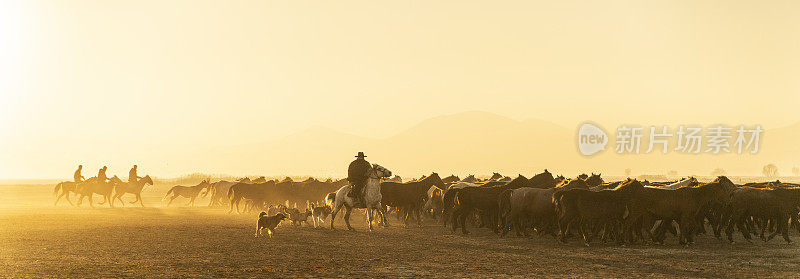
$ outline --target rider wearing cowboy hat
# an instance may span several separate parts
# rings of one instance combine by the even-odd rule
[[[352,186],[352,188],[348,195],[349,196],[357,199],[359,203],[363,204],[363,198],[361,194],[362,189],[365,187],[368,179],[368,172],[372,167],[370,163],[364,159],[366,157],[363,152],[358,152],[357,159],[350,163],[348,170],[348,180]]]

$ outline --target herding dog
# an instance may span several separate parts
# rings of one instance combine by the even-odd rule
[[[307,226],[308,224],[307,220],[312,214],[311,210],[307,209],[302,212],[298,209],[296,208],[292,208],[287,210],[287,211],[289,215],[289,220],[291,220],[293,225],[296,226],[302,225],[303,222],[305,222]]]
[[[257,229],[254,237],[260,237],[263,229],[267,229],[269,237],[270,239],[277,226],[282,220],[286,219],[285,215],[281,213],[271,216],[267,216],[267,212],[262,212],[259,214],[259,218],[257,222]]]
[[[331,207],[327,205],[323,206],[317,206],[316,207],[314,203],[311,204],[312,210],[312,219],[314,227],[315,228],[316,228],[322,224],[324,224],[327,217],[331,212]]]

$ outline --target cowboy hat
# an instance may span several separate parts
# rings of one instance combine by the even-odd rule
[[[364,155],[364,152],[358,152],[358,155],[354,157],[361,158],[368,157]]]

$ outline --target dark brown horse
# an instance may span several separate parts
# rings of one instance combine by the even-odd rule
[[[726,203],[729,195],[736,187],[730,180],[723,176],[711,183],[692,188],[682,188],[675,190],[669,190],[644,187],[633,192],[632,196],[628,204],[629,215],[625,223],[629,233],[634,232],[643,240],[642,229],[643,225],[648,223],[643,221],[648,218],[667,221],[674,220],[678,222],[680,230],[679,239],[680,244],[692,244],[694,231],[698,229],[698,216],[701,210],[713,202],[720,203]]]
[[[445,183],[454,183],[460,181],[460,178],[458,176],[454,175],[451,174],[451,175],[441,180]]]
[[[619,243],[623,243],[623,219],[627,209],[627,205],[633,192],[645,187],[637,180],[626,180],[618,189],[612,190],[593,191],[585,189],[573,189],[553,194],[553,202],[556,208],[561,236],[561,241],[564,242],[568,233],[573,226],[577,226],[584,239],[584,244],[588,247],[593,236],[598,233],[601,229],[605,228],[607,233],[614,232],[614,237]]]
[[[273,181],[267,181],[269,182],[255,184],[243,183],[238,183],[233,185],[228,189],[227,196],[230,207],[228,213],[232,213],[235,207],[237,213],[241,213],[239,205],[242,200],[247,200],[255,208],[261,209],[267,201],[270,190],[275,190],[270,188],[275,188],[276,183]],[[282,182],[283,183],[291,183],[290,181]]]
[[[750,241],[751,239],[748,227],[745,224],[749,218],[758,218],[761,222],[761,237],[766,241],[770,240],[780,232],[788,244],[792,242],[788,234],[788,223],[789,217],[797,213],[798,206],[800,206],[800,189],[788,189],[782,188],[772,189],[762,188],[742,187],[732,192],[730,207],[732,213],[726,229],[726,232],[729,242],[733,243],[732,232],[735,224],[746,240]],[[768,238],[764,238],[764,233],[768,221],[777,224],[777,229]]]
[[[391,206],[400,209],[403,213],[403,221],[407,227],[410,214],[414,213],[419,225],[421,225],[420,212],[427,198],[428,190],[433,186],[443,189],[445,184],[437,173],[433,173],[422,180],[418,181],[405,183],[387,182],[380,183],[380,191],[382,196],[381,203],[386,206]]]
[[[452,212],[451,221],[453,226],[451,230],[455,231],[460,225],[463,234],[468,234],[466,227],[466,217],[472,212],[477,210],[483,217],[482,219],[491,227],[493,231],[498,232],[498,199],[501,193],[507,190],[511,190],[524,187],[530,187],[530,181],[525,177],[520,175],[515,179],[507,183],[499,182],[503,185],[493,185],[489,186],[485,185],[478,187],[466,187],[459,189],[452,189],[453,200],[445,202],[445,208],[449,207],[447,203],[452,203],[453,208]]]
[[[601,174],[596,174],[592,173],[591,176],[589,176],[583,180],[591,187],[595,187],[604,183],[603,179],[601,178]]]
[[[533,188],[539,188],[543,189],[552,188],[557,184],[556,180],[550,172],[546,169],[541,173],[533,176],[529,179]]]
[[[473,175],[471,174],[465,178],[461,180],[461,182],[474,183],[478,182],[478,179]]]

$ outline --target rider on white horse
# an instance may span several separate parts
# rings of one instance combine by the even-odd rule
[[[377,164],[372,164],[366,172],[367,178],[361,195],[364,203],[359,204],[355,201],[356,199],[349,196],[353,187],[350,185],[343,186],[334,193],[330,194],[326,197],[327,203],[332,204],[331,221],[331,229],[334,229],[334,221],[337,214],[343,206],[346,208],[344,219],[347,225],[348,229],[353,230],[349,222],[349,217],[352,209],[357,208],[362,208],[366,209],[368,226],[369,230],[373,229],[372,223],[374,211],[378,211],[383,222],[384,226],[388,226],[385,216],[386,215],[381,204],[382,197],[380,189],[381,180],[392,175],[391,171]]]
[[[368,177],[368,171],[370,171],[372,167],[370,163],[364,159],[366,157],[364,152],[358,152],[357,156],[355,156],[357,159],[350,163],[348,170],[348,177],[347,179],[353,187],[348,196],[355,199],[359,205],[363,205],[364,203],[363,195],[362,191],[367,182]]]

